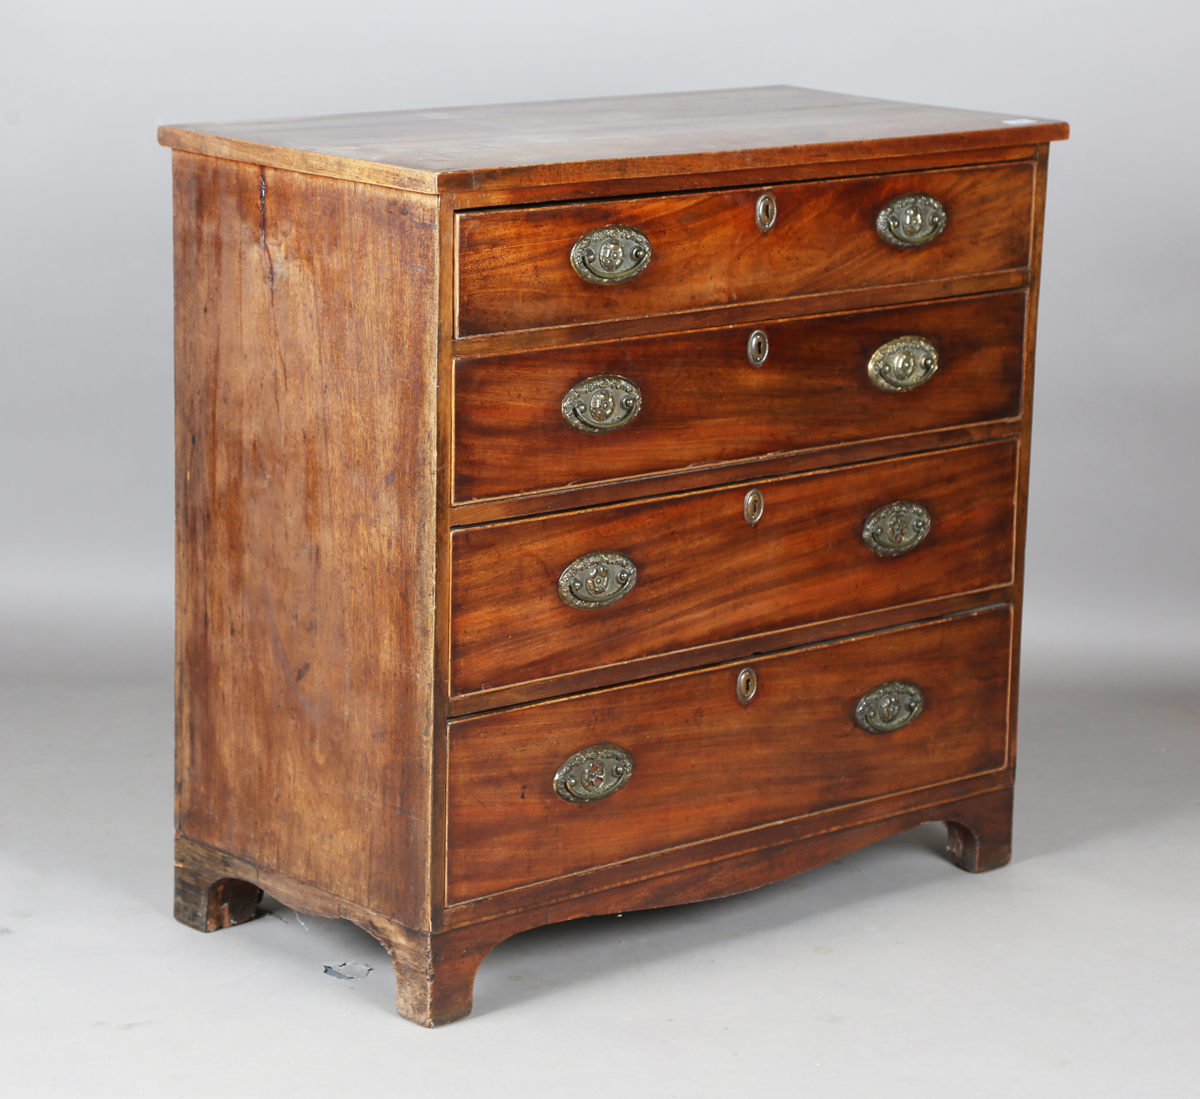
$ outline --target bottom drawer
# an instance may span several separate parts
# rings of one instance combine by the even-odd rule
[[[449,730],[447,900],[450,904],[758,826],[1005,768],[1007,761],[1012,610],[1007,606],[756,659],[450,722]],[[579,763],[567,784],[581,796],[624,782],[600,801],[570,802],[556,791],[556,772],[572,755],[601,744],[628,754]],[[898,682],[919,688],[920,708],[908,723],[887,731],[869,731],[859,725],[887,725],[896,714],[910,716],[916,696],[906,688],[860,706],[875,687]],[[757,681],[751,698],[742,701],[748,685],[747,667]]]

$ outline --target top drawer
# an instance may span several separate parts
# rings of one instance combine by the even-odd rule
[[[740,303],[1027,268],[1029,263],[1034,165],[1023,162],[989,167],[894,174],[723,191],[463,213],[457,219],[457,335],[463,336],[623,318]],[[585,235],[609,225],[636,229],[649,244],[650,260],[636,275],[618,283],[585,281],[571,265],[571,248]],[[944,229],[923,243],[902,247],[885,242],[877,228],[878,217],[888,205],[909,195],[929,195],[945,209]],[[765,230],[759,227],[759,199],[769,193],[775,206],[773,223]],[[898,206],[901,219],[909,204]],[[624,249],[636,247],[627,237]]]

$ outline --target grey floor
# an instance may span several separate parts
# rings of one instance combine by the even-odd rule
[[[1200,685],[1110,673],[1089,679],[1026,663],[1014,863],[990,875],[968,876],[946,861],[941,826],[925,826],[787,882],[724,901],[582,921],[526,933],[496,948],[479,970],[474,1014],[465,1022],[427,1032],[392,1015],[394,981],[383,949],[349,923],[302,918],[281,905],[253,924],[205,937],[171,920],[171,710],[170,655],[161,621],[141,633],[33,619],[10,624],[0,692],[0,1054],[4,1096],[184,1097],[261,1092],[310,1096],[762,1096],[1155,1097],[1200,1095],[1200,854]]]

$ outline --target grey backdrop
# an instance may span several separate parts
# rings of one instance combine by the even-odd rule
[[[9,623],[2,650],[11,667],[67,650],[50,623],[84,610],[110,624],[106,652],[134,642],[121,623],[163,624],[170,612],[172,495],[169,153],[155,144],[156,124],[784,83],[915,101],[1066,119],[1074,137],[1053,147],[1045,243],[1028,563],[1027,655],[1038,660],[1193,665],[1200,648],[1196,609],[1200,518],[1192,458],[1200,396],[1194,336],[1200,288],[1197,125],[1199,8],[1182,0],[975,3],[970,0],[829,0],[558,3],[535,0],[454,3],[152,2],[10,2],[0,24],[2,278],[0,320],[0,604]]]

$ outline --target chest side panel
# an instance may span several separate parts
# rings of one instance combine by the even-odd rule
[[[421,927],[426,920],[432,712],[432,628],[434,475],[437,230],[435,199],[184,153],[175,153],[178,583],[178,826],[180,833]]]

